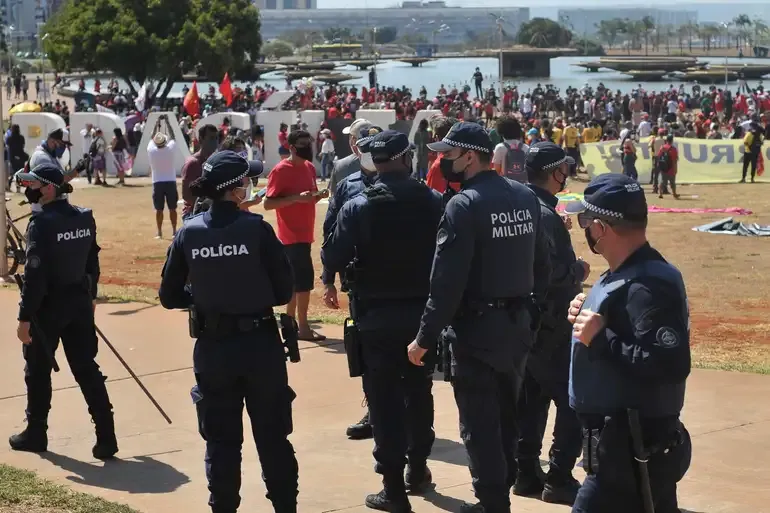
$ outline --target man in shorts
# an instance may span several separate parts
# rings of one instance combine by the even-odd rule
[[[323,341],[325,337],[315,332],[310,328],[307,316],[310,297],[310,292],[314,287],[314,269],[311,254],[311,246],[314,240],[315,206],[318,201],[328,196],[328,190],[318,191],[316,183],[316,173],[313,161],[312,139],[309,133],[303,130],[294,130],[286,137],[290,153],[289,157],[279,162],[268,175],[267,192],[263,203],[265,210],[276,210],[277,228],[277,236],[284,245],[287,256],[292,264],[295,281],[294,294],[291,301],[287,306],[287,314],[296,318],[299,329],[299,339],[307,341]]]
[[[151,170],[153,189],[152,196],[156,217],[157,232],[156,239],[162,239],[162,228],[164,217],[164,204],[168,208],[172,229],[172,235],[176,235],[177,223],[177,211],[178,193],[176,181],[175,154],[175,143],[172,129],[168,119],[162,115],[155,127],[152,139],[148,145],[148,158]],[[162,121],[166,123],[169,136],[160,130]]]

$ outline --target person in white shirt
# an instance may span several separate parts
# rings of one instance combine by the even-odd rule
[[[321,130],[321,136],[323,140],[320,151],[321,159],[321,180],[325,182],[329,173],[329,171],[334,161],[335,149],[332,137],[332,133],[328,128]]]
[[[648,138],[652,131],[652,126],[649,120],[649,115],[646,113],[642,113],[642,120],[638,127],[638,133],[640,140],[644,138]]]
[[[163,115],[159,119],[154,129],[152,139],[148,145],[148,158],[151,170],[153,189],[152,198],[156,216],[157,234],[155,239],[162,239],[162,226],[164,218],[164,202],[169,211],[169,216],[172,227],[172,235],[176,235],[177,223],[177,211],[178,193],[176,181],[177,174],[175,164],[176,143],[173,137],[174,133],[167,117]],[[165,120],[169,136],[161,131],[161,124]]]
[[[678,108],[678,104],[675,97],[668,101],[667,106],[667,115],[665,121],[671,123],[676,121],[676,116]]]
[[[87,123],[85,128],[79,132],[83,139],[83,145],[84,153],[90,153],[91,145],[93,141],[93,124]],[[90,185],[92,183],[93,167],[93,163],[89,159],[88,165],[86,170],[87,180]]]

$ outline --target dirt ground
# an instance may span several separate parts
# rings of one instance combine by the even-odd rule
[[[692,341],[696,363],[701,366],[770,373],[770,324],[765,313],[770,305],[770,274],[763,268],[762,257],[768,255],[768,239],[708,234],[691,231],[692,227],[729,216],[724,214],[651,213],[648,236],[652,244],[683,272],[691,305]],[[128,187],[106,188],[76,185],[77,189],[71,197],[72,203],[93,208],[97,220],[99,243],[103,249],[101,255],[103,294],[111,300],[129,300],[156,301],[161,269],[170,239],[170,228],[166,220],[163,240],[153,240],[155,231],[149,184],[143,179],[136,179]],[[770,187],[760,184],[679,186],[682,199],[648,197],[649,203],[658,206],[696,208],[740,207],[751,209],[755,215],[741,217],[740,221],[770,224]],[[342,322],[347,307],[345,295],[341,311],[330,310],[323,305],[320,278],[320,249],[321,233],[326,204],[320,203],[316,214],[316,242],[313,249],[317,285],[312,294],[311,317],[326,322]],[[606,267],[604,260],[588,251],[582,232],[576,227],[572,231],[575,251],[592,265],[589,286]],[[262,214],[271,223],[275,221],[275,214],[256,206],[251,211]],[[580,192],[585,185],[580,182],[569,183],[569,191]],[[11,211],[18,216],[26,211],[12,201]]]

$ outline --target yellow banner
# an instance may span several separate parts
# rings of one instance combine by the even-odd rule
[[[742,140],[710,140],[675,138],[674,143],[679,155],[677,178],[677,183],[734,183],[741,180],[744,148]],[[607,141],[596,143],[588,143],[581,145],[581,154],[584,165],[590,177],[609,172],[621,173],[620,141]],[[637,151],[636,169],[641,183],[649,183],[652,169],[652,154],[647,140],[635,144]],[[765,167],[770,166],[770,145],[764,145],[763,152]],[[756,176],[757,181],[770,182],[770,170],[762,177]],[[747,177],[751,175],[749,170]]]

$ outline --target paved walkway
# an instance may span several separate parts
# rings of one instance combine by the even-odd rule
[[[159,306],[132,304],[99,305],[96,321],[171,416],[175,424],[166,424],[104,345],[99,357],[115,408],[121,460],[105,464],[92,460],[93,431],[84,402],[59,352],[62,372],[55,376],[53,406],[50,418],[50,453],[39,455],[12,452],[0,440],[0,461],[32,470],[79,490],[131,505],[145,513],[174,512],[207,513],[207,493],[202,461],[203,450],[190,397],[192,341],[187,337],[186,314],[166,312]],[[770,410],[766,407],[770,389],[770,377],[711,371],[695,371],[690,379],[684,419],[693,436],[694,455],[692,468],[681,484],[681,506],[690,513],[770,513]],[[292,437],[300,464],[300,512],[315,513],[344,510],[362,513],[364,495],[380,490],[380,481],[372,470],[371,441],[347,441],[343,429],[362,415],[360,383],[349,378],[337,327],[324,327],[320,330],[330,337],[325,346],[302,345],[302,363],[290,366],[290,381],[298,396],[294,408],[295,431]],[[449,386],[438,379],[435,383],[437,441],[429,464],[438,490],[424,498],[411,499],[416,513],[459,510],[460,501],[473,499],[464,451],[459,441],[456,410]],[[11,290],[0,290],[0,311],[4,312],[0,329],[0,434],[4,437],[22,428],[25,404],[21,350],[15,336],[17,296]],[[269,511],[253,442],[248,439],[244,447],[242,511]],[[513,497],[513,511],[542,513],[569,512],[569,508]]]

